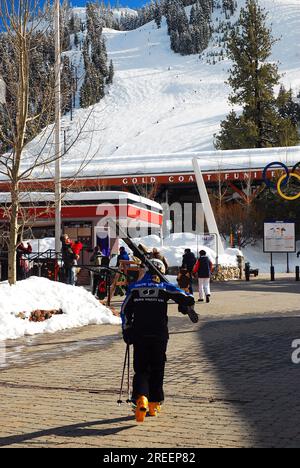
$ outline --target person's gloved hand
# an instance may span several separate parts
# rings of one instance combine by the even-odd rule
[[[188,312],[187,312],[190,319],[193,323],[197,323],[199,321],[199,317],[198,315],[193,308],[194,307],[188,307]]]
[[[178,307],[178,311],[183,314],[185,315],[188,314],[189,306],[183,305],[179,305]]]
[[[198,315],[194,310],[192,306],[179,305],[178,307],[178,311],[185,315],[188,315],[190,319],[193,323],[197,323],[199,319]]]
[[[133,331],[131,327],[127,327],[129,328],[123,329],[122,333],[123,335],[123,339],[126,344],[131,345],[133,342]]]

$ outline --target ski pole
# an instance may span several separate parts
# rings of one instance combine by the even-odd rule
[[[126,401],[127,404],[131,403],[130,394],[130,345],[126,345],[128,346],[128,359],[127,363],[128,365],[127,372],[128,370],[127,381],[127,393],[128,397]]]
[[[125,371],[126,367],[127,359],[129,356],[129,345],[127,344],[125,355],[124,363],[123,367],[123,371],[122,375],[121,384],[120,390],[119,399],[117,402],[117,403],[119,406],[123,403],[122,398],[123,382],[124,384]]]

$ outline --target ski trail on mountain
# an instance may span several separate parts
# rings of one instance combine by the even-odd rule
[[[219,132],[221,120],[225,118],[230,109],[228,98],[231,91],[226,82],[231,63],[227,58],[214,64],[207,63],[207,54],[220,50],[216,44],[216,32],[212,38],[209,46],[202,55],[182,56],[171,51],[165,18],[159,30],[153,21],[134,31],[126,31],[104,30],[109,58],[113,60],[115,72],[113,84],[108,87],[105,98],[91,108],[75,110],[73,123],[67,114],[62,120],[62,127],[70,127],[70,142],[80,127],[84,125],[83,131],[64,159],[63,172],[69,174],[78,169],[83,159],[92,158],[87,170],[98,177],[115,161],[124,161],[124,169],[132,163],[132,155],[139,155],[138,160],[143,159],[148,164],[147,157],[151,154],[150,164],[154,155],[176,153],[209,151],[214,149],[214,134]],[[292,87],[295,92],[300,92],[300,0],[261,0],[260,5],[268,11],[268,24],[272,26],[272,33],[275,38],[281,38],[273,47],[272,61],[279,62],[279,71],[282,75],[281,81],[287,88]],[[28,146],[33,153],[43,146],[43,139],[38,137]],[[217,25],[217,19],[225,20],[219,9],[213,13],[212,24]],[[53,151],[53,144],[51,140],[46,146],[46,150]],[[53,177],[53,169],[47,168],[48,177]],[[80,67],[79,59],[74,50],[74,58]],[[237,20],[240,7],[231,21]],[[245,4],[245,0],[238,0],[239,7]],[[84,121],[89,116],[88,123]]]

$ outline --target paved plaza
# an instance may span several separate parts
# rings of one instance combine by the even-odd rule
[[[300,339],[300,283],[296,283],[292,277],[284,276],[271,284],[267,279],[214,284],[212,304],[197,304],[196,309],[202,318],[196,326],[177,312],[177,305],[170,305],[170,338],[165,383],[166,402],[159,418],[147,418],[143,424],[137,425],[127,404],[117,405],[125,348],[118,326],[90,326],[49,335],[42,335],[6,342],[7,367],[0,372],[0,447],[139,447],[156,448],[181,447],[300,447],[300,365],[293,364],[291,358],[293,340]]]

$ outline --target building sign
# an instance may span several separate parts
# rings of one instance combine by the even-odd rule
[[[196,183],[195,175],[191,173],[189,174],[156,175],[150,176],[146,176],[126,177],[119,179],[117,185],[119,185],[120,181],[122,186],[134,185],[157,184],[165,184],[169,185],[176,184],[187,184]],[[227,172],[217,173],[207,173],[203,172],[203,177],[205,182],[216,182],[220,181],[224,182],[229,181],[233,182],[236,181],[262,180],[262,171],[256,171]],[[106,179],[111,182],[117,182],[117,179]],[[274,172],[270,177],[274,177],[276,172]]]
[[[296,252],[296,244],[295,223],[290,221],[270,221],[264,223],[264,252],[269,253],[292,253]]]
[[[136,175],[114,177],[116,176],[102,176],[90,178],[79,178],[73,181],[72,186],[74,188],[78,187],[82,189],[84,188],[105,187],[120,187],[124,188],[137,185],[166,185],[170,186],[175,185],[196,184],[196,179],[194,173],[179,173],[177,174],[145,175],[138,176]],[[218,182],[233,184],[236,182],[242,182],[263,181],[263,170],[256,170],[232,171],[211,172],[203,172],[204,183],[220,183]],[[29,181],[25,181],[21,183],[21,190],[34,190],[38,191],[42,189],[52,190],[54,186],[53,180],[42,180],[37,181],[33,180]],[[0,181],[0,191],[9,191],[9,182]],[[278,172],[277,170],[267,172],[267,177],[271,179],[275,177]],[[70,183],[70,179],[66,180],[62,179],[62,187],[69,187]]]
[[[207,247],[215,251],[217,250],[216,246],[216,242],[217,238],[216,239],[216,234],[197,234],[197,251],[198,251],[200,247]]]

